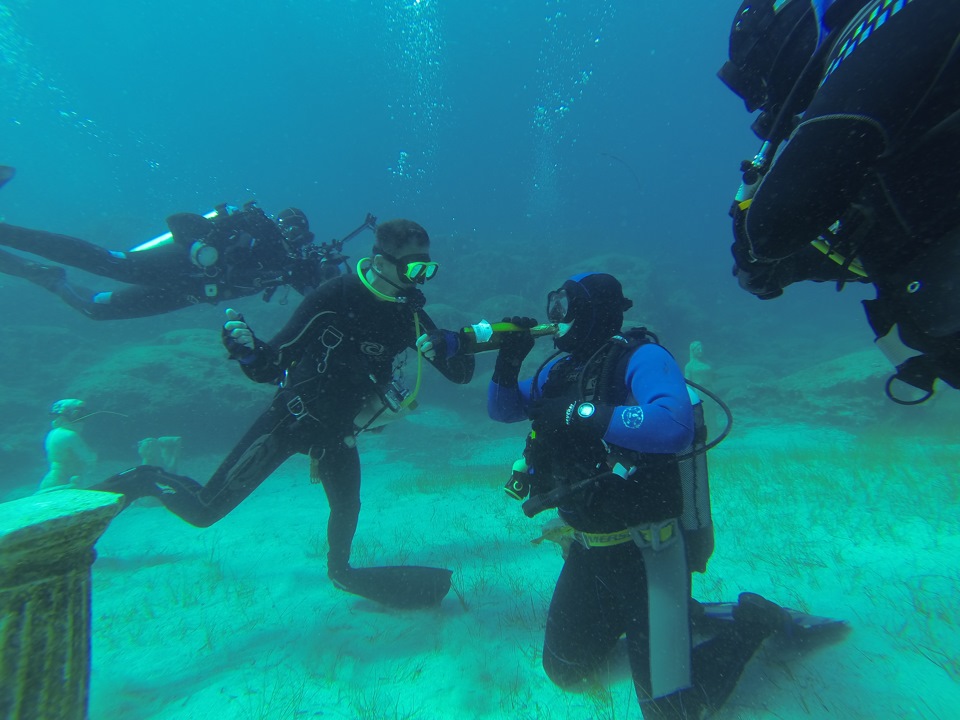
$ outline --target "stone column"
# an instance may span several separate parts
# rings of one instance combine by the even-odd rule
[[[60,489],[0,504],[0,718],[7,720],[86,720],[89,693],[91,566],[95,556],[94,544],[123,505],[121,495],[84,490]]]

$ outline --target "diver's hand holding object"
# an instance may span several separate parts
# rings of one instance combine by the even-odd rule
[[[255,349],[256,342],[253,333],[245,321],[242,314],[229,307],[226,311],[227,322],[223,325],[221,337],[222,343],[229,353],[231,358],[241,360],[252,355]]]
[[[535,342],[533,335],[529,330],[539,324],[534,318],[514,316],[504,318],[502,322],[512,324],[525,330],[520,332],[509,332],[501,333],[499,349],[492,378],[493,382],[500,385],[516,383],[522,363],[534,346]]]
[[[431,361],[439,357],[443,359],[450,359],[460,352],[460,344],[458,334],[452,331],[443,329],[436,329],[421,335],[416,342],[416,347],[424,357]]]

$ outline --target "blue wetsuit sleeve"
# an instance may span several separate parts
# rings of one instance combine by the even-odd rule
[[[630,404],[615,407],[609,424],[603,438],[608,443],[639,452],[669,454],[683,451],[693,440],[694,428],[693,410],[682,372],[674,359],[664,348],[655,344],[647,344],[639,347],[630,358],[625,375],[625,382],[630,393]]]
[[[491,381],[488,387],[487,409],[489,417],[498,422],[509,423],[522,421],[528,419],[527,410],[530,404],[532,379],[528,379],[511,386],[504,386]]]
[[[529,410],[532,399],[533,377],[512,386],[506,385],[500,385],[492,381],[489,383],[487,408],[489,417],[497,422],[512,423],[529,419]],[[539,380],[538,392],[542,395],[542,390],[551,369],[558,359],[555,359],[542,368],[538,376]]]

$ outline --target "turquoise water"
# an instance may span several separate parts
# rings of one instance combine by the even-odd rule
[[[951,718],[960,702],[957,663],[958,513],[956,397],[910,410],[882,399],[883,364],[859,308],[862,288],[796,287],[767,304],[741,293],[730,275],[728,204],[739,182],[738,163],[757,149],[741,104],[713,75],[725,58],[730,3],[577,2],[556,0],[523,3],[234,1],[73,4],[35,0],[0,3],[0,163],[18,167],[18,176],[0,192],[0,216],[12,223],[76,235],[122,250],[163,232],[166,215],[255,198],[269,213],[291,204],[305,209],[320,240],[343,236],[371,212],[382,218],[409,216],[429,229],[442,270],[428,288],[429,312],[446,327],[515,313],[542,316],[544,294],[574,272],[596,269],[616,273],[635,302],[630,321],[649,324],[682,362],[691,341],[702,340],[719,391],[737,415],[733,435],[711,455],[718,548],[707,574],[695,580],[698,598],[719,601],[751,589],[787,605],[848,620],[854,630],[844,643],[802,653],[770,646],[751,667],[724,717]],[[92,718],[636,718],[640,713],[621,657],[589,694],[568,694],[550,685],[538,663],[544,616],[561,559],[553,546],[529,544],[541,530],[498,490],[522,445],[522,428],[494,426],[484,418],[484,391],[493,362],[482,357],[474,383],[458,389],[426,376],[422,412],[364,443],[364,509],[355,552],[358,561],[437,563],[455,570],[456,589],[435,613],[391,613],[338,592],[325,580],[321,533],[328,511],[301,458],[292,460],[228,518],[209,530],[193,529],[155,506],[136,505],[117,519],[100,542],[94,577]],[[97,325],[30,284],[0,275],[5,340],[0,345],[0,499],[27,496],[45,471],[41,447],[51,401],[70,396],[129,417],[92,417],[84,432],[99,458],[90,482],[137,463],[136,441],[144,436],[183,435],[185,473],[204,479],[268,400],[270,388],[250,387],[224,360],[217,340],[223,307],[199,307],[156,318]],[[248,297],[241,306],[257,333],[268,337],[296,306],[293,294],[286,305]],[[368,249],[369,235],[347,249],[357,259]],[[71,271],[85,285],[110,285]]]

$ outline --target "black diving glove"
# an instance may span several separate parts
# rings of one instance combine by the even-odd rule
[[[587,402],[572,401],[560,398],[547,398],[536,401],[530,408],[532,427],[538,438],[550,438],[565,437],[574,442],[580,440],[601,440],[609,427],[614,408],[609,405],[597,405]]]
[[[749,292],[759,299],[765,300],[775,299],[783,294],[783,289],[770,280],[771,270],[769,266],[751,267],[748,271],[736,265],[733,269],[733,274],[737,279],[741,288]]]
[[[733,229],[734,241],[730,248],[735,261],[732,273],[737,279],[740,287],[762,300],[773,299],[783,294],[783,285],[777,281],[776,272],[777,262],[764,262],[757,259],[752,254],[746,228],[747,212],[735,205],[732,211],[733,215]]]
[[[223,324],[221,336],[222,343],[227,350],[231,359],[235,359],[244,364],[248,364],[256,358],[256,351],[257,341],[252,331],[246,323],[242,314],[229,307],[226,311],[227,322]]]
[[[763,262],[753,259],[747,251],[744,243],[737,241],[730,247],[735,261],[732,273],[737,279],[740,287],[762,300],[773,299],[783,294],[783,287],[777,280],[776,274],[777,262]]]
[[[504,333],[499,351],[496,360],[492,381],[498,385],[505,386],[517,384],[520,370],[524,360],[534,346],[535,340],[529,332],[508,332]],[[514,316],[503,318],[502,322],[509,323],[528,329],[538,324],[534,318]]]

